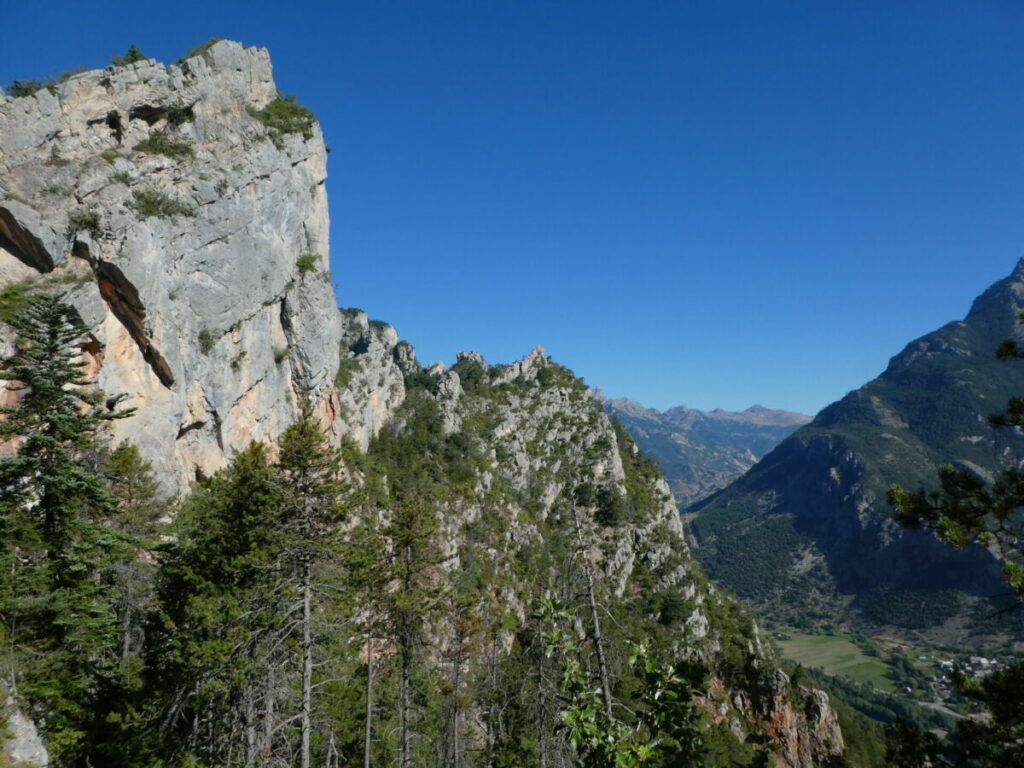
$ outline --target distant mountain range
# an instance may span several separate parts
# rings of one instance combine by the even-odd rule
[[[946,461],[963,463],[983,474],[1024,460],[1024,438],[1018,430],[992,430],[986,417],[1002,409],[1011,396],[1024,394],[1024,364],[997,361],[994,352],[1001,340],[1021,336],[1016,317],[1024,304],[1024,259],[1009,277],[996,283],[975,300],[968,315],[908,344],[877,378],[824,409],[811,423],[795,432],[727,489],[691,506],[692,530],[701,544],[697,552],[712,577],[745,598],[760,604],[770,615],[802,621],[831,620],[851,605],[851,615],[884,625],[909,629],[952,625],[971,613],[971,626],[984,630],[992,608],[978,599],[1003,592],[994,556],[981,548],[956,553],[927,533],[903,531],[893,524],[884,491],[894,482],[911,489],[936,487],[936,465]]]
[[[661,412],[626,398],[607,399],[599,389],[594,394],[603,404],[606,412],[614,416],[633,437],[644,452],[660,463],[681,509],[695,503],[727,485],[752,467],[759,459],[800,426],[812,421],[809,416],[755,405],[741,412],[730,412],[718,409],[707,412],[680,406]]]

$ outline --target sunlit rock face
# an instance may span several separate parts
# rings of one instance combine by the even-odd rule
[[[88,356],[97,385],[118,408],[137,407],[135,416],[114,423],[115,438],[137,442],[169,490],[219,469],[237,449],[254,440],[274,440],[294,419],[303,398],[310,397],[325,417],[334,415],[339,396],[333,389],[347,320],[338,312],[328,272],[328,219],[325,187],[326,153],[319,126],[274,136],[254,114],[277,98],[268,51],[224,40],[198,56],[168,67],[151,60],[78,74],[53,89],[0,101],[0,281],[44,283],[66,292],[94,337]],[[371,409],[353,409],[334,431],[352,431],[363,444],[402,392],[390,375],[388,393],[379,393]],[[156,145],[170,152],[144,151]]]

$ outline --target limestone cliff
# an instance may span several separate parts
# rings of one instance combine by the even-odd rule
[[[276,134],[255,116],[277,98],[268,51],[224,41],[176,66],[149,61],[76,75],[53,89],[0,102],[0,280],[60,284],[91,331],[95,343],[88,347],[98,387],[122,407],[139,407],[136,417],[116,423],[116,439],[132,439],[152,461],[168,490],[218,470],[234,450],[253,440],[273,440],[294,418],[301,393],[311,392],[329,413],[345,322],[337,310],[328,274],[328,220],[325,187],[326,151],[316,122],[306,131]],[[373,408],[351,413],[344,426],[357,433],[375,428],[392,395],[381,395]]]
[[[401,433],[418,408],[437,409],[437,434],[452,491],[435,512],[444,523],[443,566],[454,577],[472,567],[466,552],[486,553],[494,602],[511,617],[501,642],[510,649],[544,583],[573,591],[562,569],[582,528],[605,597],[643,627],[666,633],[674,649],[708,664],[714,675],[702,703],[712,725],[740,745],[747,736],[767,737],[779,766],[807,768],[836,761],[843,741],[823,694],[789,685],[751,619],[708,583],[684,543],[676,506],[665,479],[612,422],[569,371],[551,362],[539,348],[514,365],[490,367],[475,353],[463,354],[451,370],[437,364],[425,370],[393,329],[358,310],[338,311],[328,271],[325,147],[316,121],[278,125],[274,110],[292,110],[277,97],[267,51],[224,41],[176,65],[148,61],[81,74],[22,98],[0,97],[0,282],[60,291],[77,310],[91,334],[82,351],[109,408],[137,407],[134,417],[113,422],[113,439],[137,443],[169,493],[222,468],[236,451],[255,440],[273,442],[296,418],[307,396],[336,442],[348,437],[372,457],[374,436]],[[442,621],[432,628],[436,647],[443,650],[450,633]],[[577,509],[584,519],[574,529],[566,515]]]

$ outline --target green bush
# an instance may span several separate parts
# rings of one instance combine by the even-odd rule
[[[28,79],[26,80],[14,80],[4,88],[7,94],[13,98],[21,98],[29,96],[44,88],[49,88],[53,93],[55,90],[55,83],[51,80]]]
[[[126,185],[130,185],[132,178],[131,174],[126,171],[122,171],[116,173],[112,175],[111,179],[112,181]]]
[[[100,157],[109,163],[113,164],[120,155],[117,151],[110,149],[112,150],[106,150],[100,153]]]
[[[165,131],[158,131],[134,146],[134,150],[149,154],[157,154],[177,159],[191,156],[195,153],[190,143],[174,138]],[[168,113],[168,121],[170,121],[170,113]]]
[[[131,44],[124,55],[111,57],[111,63],[115,66],[124,66],[144,60],[148,58],[141,52],[135,44]]]
[[[281,139],[287,133],[299,133],[306,139],[311,139],[315,115],[306,107],[296,102],[294,96],[279,97],[261,110],[249,109],[250,114],[261,122],[268,130],[268,135],[275,144],[280,147],[282,143]]]
[[[310,254],[306,253],[299,256],[296,262],[296,266],[300,277],[305,275],[310,272],[314,272],[317,268],[319,264],[319,257],[315,254]]]
[[[198,341],[200,349],[203,355],[208,355],[215,345],[216,341],[211,331],[204,327],[198,334]]]
[[[273,356],[275,364],[279,365],[285,361],[289,354],[289,348],[287,345],[283,347],[274,347]]]
[[[189,50],[185,55],[178,59],[175,63],[179,65],[183,63],[188,59],[202,55],[204,53],[215,44],[222,39],[217,37],[212,37],[205,42]]]
[[[165,218],[172,218],[179,215],[193,218],[196,214],[195,208],[153,189],[138,189],[133,191],[133,200],[127,203],[128,207],[134,210],[144,219],[154,216]]]
[[[94,238],[100,237],[102,233],[100,216],[98,212],[84,209],[79,209],[69,214],[66,233],[68,237],[74,237],[78,232],[83,231],[87,232]]]

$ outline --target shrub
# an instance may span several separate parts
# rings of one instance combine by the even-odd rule
[[[126,66],[130,64],[148,59],[139,49],[134,43],[129,46],[127,51],[123,56],[111,56],[111,63],[115,66]]]
[[[157,154],[177,159],[194,155],[192,145],[186,141],[176,139],[164,131],[158,131],[134,146],[134,150],[150,154]],[[167,120],[170,122],[170,112]]]
[[[188,51],[185,55],[178,59],[175,63],[179,65],[183,63],[188,59],[202,55],[204,53],[215,44],[222,39],[217,37],[213,37]]]
[[[30,301],[30,295],[26,283],[11,283],[0,289],[0,321],[7,322],[20,314],[28,305]]]
[[[122,171],[114,174],[111,176],[112,181],[126,185],[130,185],[132,178],[131,174],[126,171]]]
[[[311,110],[295,101],[295,96],[280,97],[280,96],[261,110],[249,109],[250,114],[261,122],[268,130],[268,136],[280,148],[282,136],[289,133],[299,133],[306,139],[312,138],[312,128],[315,121],[315,117]]]
[[[316,270],[319,263],[319,257],[315,254],[302,254],[297,258],[296,265],[300,277],[304,276],[308,273]]]
[[[273,351],[273,357],[275,364],[280,365],[289,356],[289,348],[287,345],[283,347],[275,347]]]
[[[113,164],[120,155],[117,151],[110,149],[112,150],[106,150],[100,153],[100,157],[109,163]]]
[[[211,331],[204,327],[198,334],[198,341],[200,350],[204,355],[208,355],[215,345],[216,341]]]
[[[50,80],[27,79],[29,80],[14,80],[8,85],[4,89],[8,95],[14,98],[20,98],[30,96],[43,88],[50,88],[52,93],[55,89],[55,84]]]
[[[83,209],[79,209],[69,214],[66,233],[68,237],[73,237],[80,231],[86,231],[94,238],[99,238],[102,233],[100,216],[98,212]]]
[[[153,189],[138,189],[133,191],[133,200],[126,204],[134,210],[144,219],[154,216],[165,218],[179,216],[195,217],[196,213],[195,208]]]

